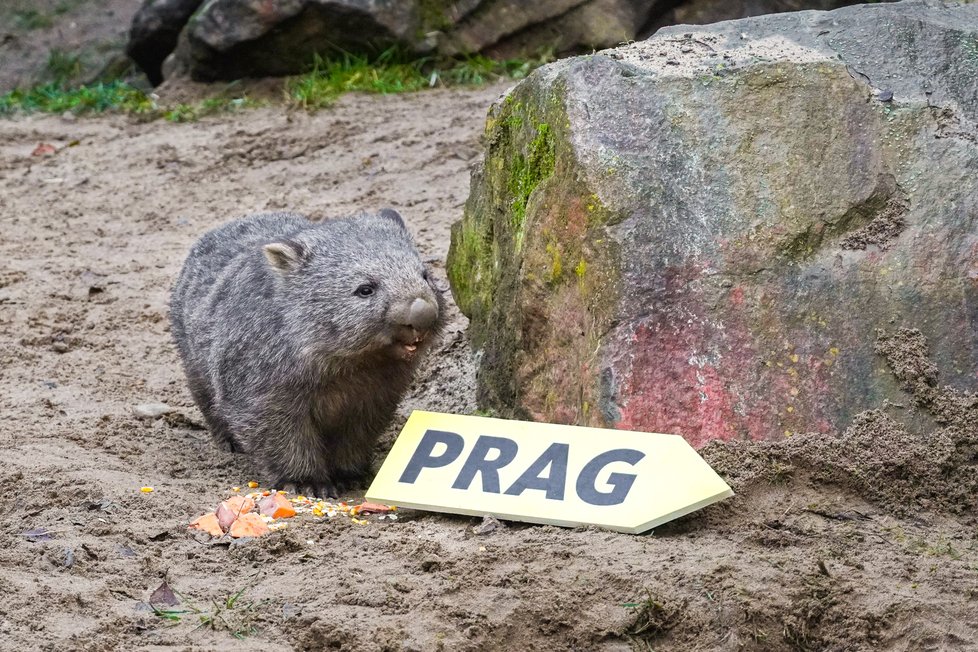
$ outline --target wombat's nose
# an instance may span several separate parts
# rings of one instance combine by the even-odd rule
[[[408,311],[408,320],[405,325],[422,332],[430,330],[435,323],[437,318],[437,308],[429,302],[417,297],[411,304]]]

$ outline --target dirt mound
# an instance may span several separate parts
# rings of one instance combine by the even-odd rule
[[[928,359],[926,340],[919,331],[904,328],[893,334],[879,332],[876,347],[894,374],[904,385],[918,409],[927,411],[941,427],[925,433],[913,433],[882,409],[863,412],[842,435],[805,434],[777,443],[738,442],[729,445],[711,444],[702,451],[704,456],[736,489],[748,487],[757,482],[785,482],[801,468],[813,480],[823,485],[836,486],[873,502],[881,509],[890,513],[908,515],[923,509],[973,515],[978,509],[978,396],[938,385],[938,368]]]

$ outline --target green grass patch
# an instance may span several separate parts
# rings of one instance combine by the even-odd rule
[[[520,60],[498,61],[481,56],[472,56],[460,59],[452,59],[440,63],[427,59],[404,60],[393,50],[388,50],[375,59],[344,53],[337,57],[327,59],[317,56],[311,72],[289,78],[286,84],[286,95],[290,103],[308,110],[314,110],[330,106],[342,93],[354,91],[386,94],[417,91],[436,86],[481,85],[501,78],[520,79],[553,57],[543,56],[534,60]]]
[[[15,90],[0,97],[0,116],[8,116],[18,112],[25,113],[41,112],[58,114],[68,112],[78,115],[113,112],[144,116],[148,119],[160,118],[177,123],[194,121],[206,116],[258,106],[260,103],[245,97],[230,98],[222,97],[209,98],[192,104],[181,104],[167,108],[158,107],[154,99],[141,90],[125,82],[114,81],[73,87],[68,87],[56,82],[49,83],[24,90]]]
[[[181,104],[162,111],[162,117],[171,122],[193,122],[203,117],[223,113],[233,112],[247,108],[251,108],[262,105],[262,103],[246,97],[232,98],[215,97],[203,100],[194,104]]]
[[[428,59],[403,60],[390,50],[373,59],[346,54],[330,59],[317,58],[311,72],[285,79],[285,104],[311,111],[328,107],[343,93],[353,91],[380,93],[411,92],[437,86],[481,85],[502,78],[519,79],[547,61],[549,56],[530,61],[497,61],[479,56],[449,60],[439,65]],[[77,115],[111,112],[139,115],[149,119],[161,118],[173,122],[190,122],[206,116],[262,105],[246,96],[209,98],[192,104],[182,104],[167,108],[158,106],[153,96],[126,82],[119,80],[79,85],[72,82],[82,73],[80,57],[52,49],[47,64],[47,75],[54,81],[0,95],[0,117],[21,113],[58,113],[71,112]]]
[[[256,626],[262,611],[267,608],[268,601],[253,602],[241,599],[245,592],[254,585],[249,585],[219,600],[212,600],[210,605],[199,606],[180,593],[172,591],[182,604],[167,606],[150,605],[156,616],[174,625],[188,620],[192,622],[197,621],[197,629],[223,630],[238,640],[259,632]]]
[[[110,111],[118,111],[130,113],[148,113],[156,108],[155,103],[142,91],[124,82],[114,81],[70,88],[59,82],[53,82],[28,89],[18,89],[0,96],[0,116],[8,115],[18,112],[31,113],[35,112],[56,113],[72,112],[76,114],[99,113]]]

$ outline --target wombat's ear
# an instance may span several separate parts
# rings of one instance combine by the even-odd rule
[[[265,245],[263,249],[266,258],[273,268],[283,272],[293,271],[301,265],[304,259],[305,253],[305,248],[300,244],[291,240],[282,239]]]
[[[400,214],[396,210],[389,208],[383,208],[378,213],[379,216],[387,219],[393,222],[402,228],[406,230],[406,226]]]

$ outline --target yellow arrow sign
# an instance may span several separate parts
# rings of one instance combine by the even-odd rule
[[[492,514],[503,519],[569,526],[592,524],[627,533],[639,533],[733,495],[729,487],[681,436],[560,425],[416,411],[409,418],[368,491],[366,499],[420,509],[472,515]]]

